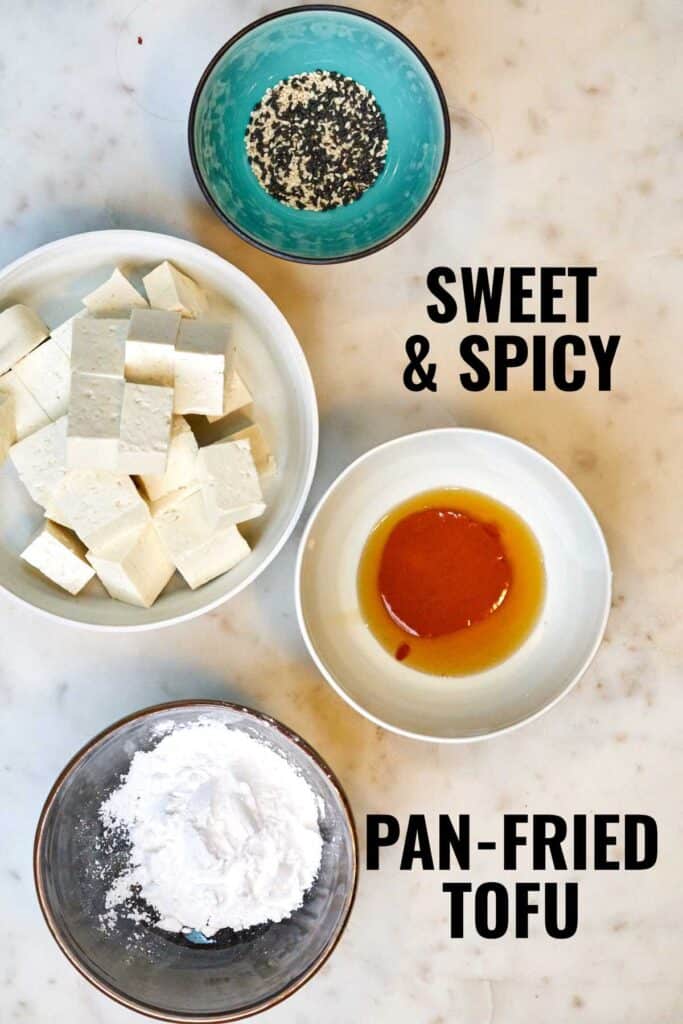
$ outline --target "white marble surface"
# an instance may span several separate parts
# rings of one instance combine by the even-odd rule
[[[322,414],[322,452],[312,499],[351,458],[377,441],[420,427],[457,422],[499,429],[536,446],[571,474],[604,524],[615,567],[615,604],[605,642],[592,668],[569,698],[525,730],[477,746],[446,748],[407,741],[375,729],[336,698],[309,662],[297,630],[292,597],[294,541],[260,581],[223,610],[171,631],[139,636],[100,636],[61,629],[0,596],[3,802],[0,880],[4,918],[1,943],[0,1018],[4,1021],[122,1024],[138,1018],[106,1001],[71,970],[44,929],[33,895],[30,860],[35,820],[53,777],[79,745],[120,715],[160,700],[193,695],[235,697],[278,715],[320,748],[345,783],[360,822],[367,811],[470,811],[477,834],[496,833],[502,811],[644,811],[657,816],[662,839],[658,866],[645,875],[588,875],[582,883],[582,930],[573,940],[449,940],[440,878],[425,873],[399,874],[395,857],[378,876],[362,876],[356,912],[338,952],[316,980],[266,1018],[280,1023],[541,1024],[676,1024],[683,1018],[680,854],[681,728],[681,372],[681,48],[683,13],[678,0],[481,0],[477,3],[381,1],[366,6],[408,32],[433,60],[450,99],[455,137],[448,177],[433,210],[409,236],[368,261],[337,268],[301,268],[260,255],[237,240],[212,217],[194,183],[186,150],[185,120],[192,87],[207,59],[233,30],[276,4],[219,0],[61,0],[5,0],[0,38],[0,263],[63,234],[109,226],[148,227],[194,238],[237,263],[272,294],[299,333],[316,379]],[[523,372],[508,395],[465,395],[456,383],[455,327],[432,330],[443,382],[439,395],[408,396],[401,384],[404,336],[426,327],[424,275],[433,264],[598,263],[592,324],[623,334],[612,394],[532,395]],[[474,877],[501,878],[498,862],[481,855]]]

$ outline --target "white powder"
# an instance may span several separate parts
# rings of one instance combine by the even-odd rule
[[[106,902],[108,910],[124,904],[134,890],[160,915],[159,927],[168,931],[198,931],[208,938],[224,927],[238,930],[269,921],[281,921],[297,909],[318,874],[323,844],[318,825],[318,802],[310,787],[285,758],[245,733],[207,719],[168,731],[152,751],[136,753],[123,783],[102,805],[100,813],[107,835],[124,828],[131,845],[130,866],[108,891]]]

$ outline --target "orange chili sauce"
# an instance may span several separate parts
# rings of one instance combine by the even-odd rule
[[[437,675],[462,675],[484,670],[509,657],[524,642],[539,618],[545,595],[545,573],[541,549],[527,525],[514,511],[481,493],[457,489],[440,489],[419,494],[393,509],[373,529],[362,552],[358,572],[358,592],[361,612],[374,637],[397,659],[418,670]]]

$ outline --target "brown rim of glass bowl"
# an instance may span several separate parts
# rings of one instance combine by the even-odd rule
[[[188,120],[188,141],[192,167],[198,184],[207,202],[217,216],[240,238],[260,250],[276,257],[301,264],[326,265],[350,262],[376,253],[395,242],[413,228],[432,204],[442,183],[449,159],[451,140],[450,118],[445,94],[437,76],[427,59],[409,38],[389,23],[372,14],[346,6],[331,4],[303,4],[271,13],[251,22],[229,39],[214,56],[205,69],[194,92]],[[442,113],[444,132],[444,148],[438,172],[429,193],[419,208],[405,224],[382,241],[349,255],[322,258],[304,257],[288,253],[259,241],[241,228],[223,211],[213,197],[202,176],[197,159],[194,138],[194,129],[198,102],[210,75],[221,58],[244,36],[259,26],[272,20],[305,11],[338,12],[349,14],[375,23],[399,39],[417,58],[425,69],[436,91]]]
[[[358,841],[354,818],[347,796],[337,777],[317,751],[295,732],[271,716],[234,702],[208,699],[190,699],[154,705],[120,719],[96,735],[75,754],[59,774],[46,799],[39,818],[34,839],[33,858],[34,883],[41,911],[48,928],[61,951],[77,971],[100,992],[118,1004],[152,1019],[181,1024],[224,1024],[245,1019],[278,1005],[296,992],[315,976],[335,950],[346,928],[355,901],[358,878]],[[351,838],[353,865],[349,902],[334,939],[311,965],[281,992],[269,999],[239,1011],[225,1014],[192,1016],[162,1013],[123,995],[110,988],[89,972],[66,946],[52,915],[41,880],[42,842],[46,819],[57,793],[65,780],[91,750],[105,738],[123,726],[161,711],[191,708],[220,707],[244,713],[270,725],[293,742],[309,755],[331,784],[340,799]]]

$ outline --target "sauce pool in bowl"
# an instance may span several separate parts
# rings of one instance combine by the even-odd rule
[[[362,616],[377,641],[398,660],[415,669],[434,675],[454,676],[483,671],[503,661],[522,645],[538,620],[545,598],[545,572],[541,548],[526,523],[508,507],[479,492],[450,488],[423,492],[396,506],[375,525],[363,549],[358,570],[358,594]]]

